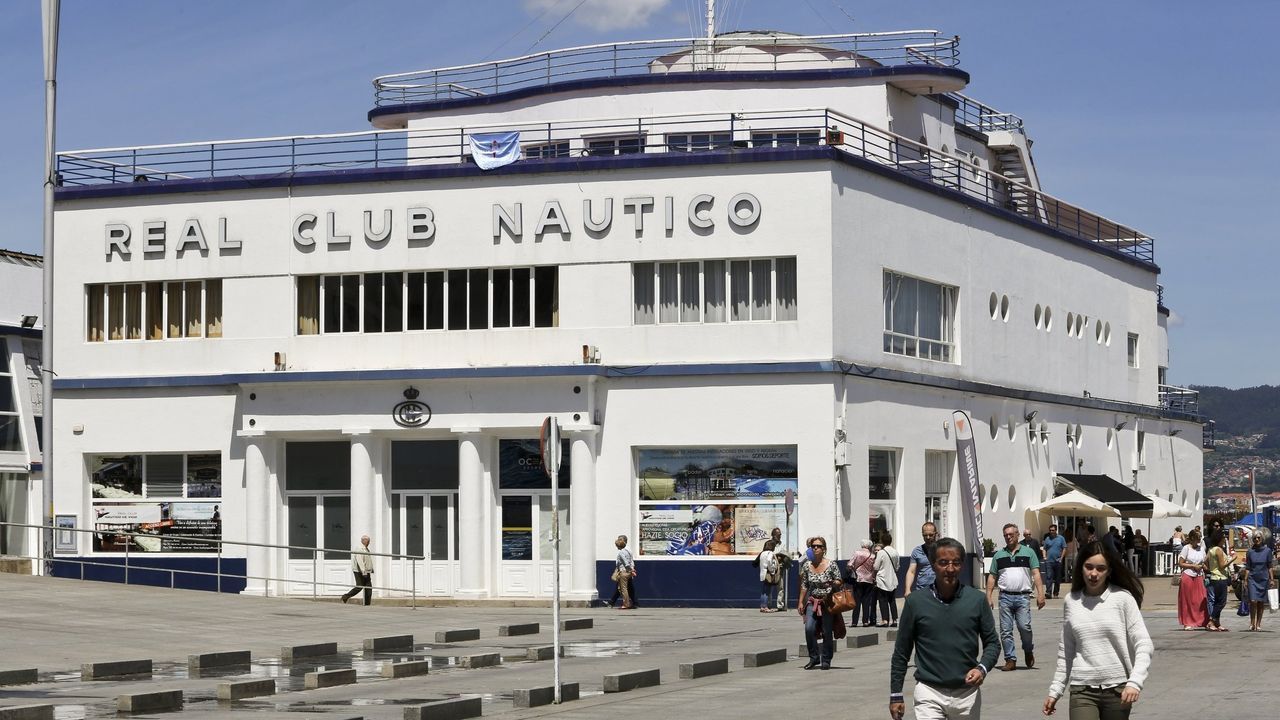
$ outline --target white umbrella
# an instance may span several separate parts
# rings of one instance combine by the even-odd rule
[[[1117,517],[1121,515],[1119,511],[1097,499],[1078,490],[1074,490],[1043,502],[1026,508],[1027,512],[1035,512],[1062,515],[1080,515]]]
[[[1144,495],[1152,501],[1153,507],[1149,515],[1146,511],[1129,513],[1130,517],[1162,519],[1176,517],[1192,517],[1191,511],[1178,504],[1169,501],[1154,494]]]

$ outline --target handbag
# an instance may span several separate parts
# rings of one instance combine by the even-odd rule
[[[837,613],[833,617],[833,639],[837,640],[844,639],[847,635],[847,627],[841,614]]]
[[[857,600],[851,589],[845,587],[831,593],[828,600],[828,607],[829,611],[838,615],[847,612],[852,611],[857,609]]]
[[[1268,589],[1267,594],[1269,610],[1271,612],[1276,612],[1280,607],[1280,589],[1273,587]]]
[[[611,576],[611,580],[616,583],[623,577],[621,568],[615,568]]]

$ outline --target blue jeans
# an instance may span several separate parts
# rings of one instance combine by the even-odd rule
[[[806,602],[804,628],[807,652],[811,663],[819,663],[824,666],[830,665],[834,651],[833,623],[835,619],[831,613],[825,612],[819,617],[814,616],[814,606]],[[817,640],[820,625],[822,634],[821,657],[819,657],[819,648]]]
[[[1216,625],[1220,625],[1220,616],[1222,611],[1226,604],[1228,598],[1229,580],[1224,579],[1222,580],[1211,580],[1207,588],[1207,603],[1209,611],[1209,618]]]
[[[760,605],[761,609],[771,609],[776,607],[778,598],[779,584],[772,584],[761,580],[761,588]]]
[[[1013,632],[1015,621],[1019,632],[1021,644],[1024,654],[1034,652],[1034,645],[1032,635],[1030,609],[1031,595],[1010,594],[1001,592],[999,599],[1000,619],[1000,634],[1005,660],[1016,660],[1015,648],[1013,638]]]
[[[1060,560],[1046,560],[1041,565],[1043,582],[1046,592],[1049,596],[1056,597],[1059,595],[1060,587],[1062,580],[1062,565]]]

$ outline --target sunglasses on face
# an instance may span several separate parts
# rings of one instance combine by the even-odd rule
[[[816,544],[811,546],[813,550],[814,549],[825,549],[825,545],[822,545]]]

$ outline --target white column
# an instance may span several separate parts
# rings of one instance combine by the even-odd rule
[[[344,435],[350,436],[350,484],[351,536],[348,541],[348,546],[353,547],[359,543],[359,538],[363,535],[369,535],[371,539],[371,549],[375,552],[385,552],[390,545],[389,541],[384,544],[377,534],[376,519],[374,508],[377,502],[375,476],[373,461],[373,439],[366,428],[355,430],[345,430]],[[375,571],[374,585],[384,584]]]
[[[487,555],[489,544],[485,540],[485,532],[489,524],[488,491],[486,493],[483,456],[484,438],[476,428],[455,428],[454,432],[459,434],[458,450],[459,454],[458,468],[459,480],[458,503],[458,561],[460,565],[460,584],[454,595],[458,597],[485,597],[489,595],[486,578],[486,569],[490,564]]]
[[[570,427],[565,428],[570,438],[570,505],[571,565],[569,589],[564,599],[590,601],[598,598],[596,579],[596,549],[598,545],[596,535],[596,461],[597,427]]]
[[[266,596],[268,584],[265,578],[270,575],[270,549],[262,546],[270,541],[270,518],[269,508],[270,498],[270,475],[267,463],[267,446],[270,442],[261,434],[245,435],[245,481],[246,541],[257,544],[248,546],[246,554],[246,571],[249,577],[243,594]]]

